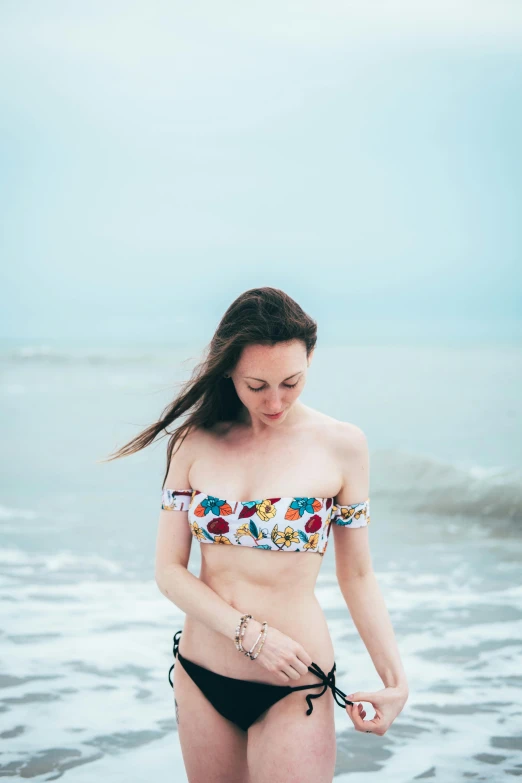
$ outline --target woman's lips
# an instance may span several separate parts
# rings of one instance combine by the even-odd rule
[[[269,414],[265,413],[264,415],[269,417],[275,419],[280,417],[284,411],[282,411],[277,414]]]

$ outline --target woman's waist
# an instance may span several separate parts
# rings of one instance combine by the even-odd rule
[[[284,579],[280,579],[273,573],[272,581],[259,579],[245,573],[210,573],[202,569],[198,578],[207,585],[225,601],[229,604],[242,611],[246,604],[245,612],[252,614],[248,607],[254,607],[258,611],[282,611],[286,614],[286,605],[302,605],[306,610],[317,601],[315,594],[315,579],[297,578],[293,580],[286,575]]]
[[[271,626],[300,644],[313,660],[325,671],[330,671],[334,661],[334,651],[325,616],[314,594],[299,597],[282,594],[268,596],[263,590],[262,594],[244,592],[226,601],[243,614],[251,614],[254,621],[267,622],[269,635]],[[270,677],[266,671],[236,649],[234,641],[235,628],[231,628],[228,637],[208,627],[191,616],[187,616],[184,626],[180,646],[181,654],[195,663],[227,676],[243,679],[257,680],[269,683]],[[315,677],[311,676],[310,683]]]
[[[201,569],[199,577],[226,600],[231,600],[246,593],[260,597],[273,595],[275,601],[285,594],[297,597],[304,596],[311,600],[314,596],[314,591],[321,564],[322,558],[315,553],[287,553],[259,552],[237,547],[208,547],[202,553]]]

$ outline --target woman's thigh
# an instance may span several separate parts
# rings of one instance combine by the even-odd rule
[[[175,704],[179,738],[184,762],[189,783],[249,783],[246,755],[247,734],[218,713],[183,668],[178,659],[175,664],[173,676]]]
[[[334,715],[334,700],[330,690],[312,701],[314,707],[311,715],[305,715],[308,708],[305,695],[314,693],[315,688],[290,694],[274,705],[248,729],[247,759],[251,783],[332,783],[335,768],[336,746]]]

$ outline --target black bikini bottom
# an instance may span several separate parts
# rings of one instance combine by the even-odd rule
[[[331,688],[336,703],[343,708],[348,704],[353,704],[335,684],[335,676],[336,666],[335,662],[330,672],[326,675],[317,664],[313,663],[307,668],[322,681],[314,684],[295,686],[281,686],[228,677],[214,672],[187,659],[179,651],[179,639],[182,631],[178,630],[174,636],[173,653],[175,658],[179,659],[184,669],[217,711],[245,731],[250,727],[259,716],[274,704],[292,692],[311,688],[322,687],[321,692],[307,695],[306,700],[309,705],[305,715],[310,715],[313,710],[312,700],[324,694],[327,688]],[[168,671],[168,679],[172,688],[171,673],[174,667],[174,662]]]

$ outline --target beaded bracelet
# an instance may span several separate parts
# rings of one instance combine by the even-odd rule
[[[262,629],[259,635],[254,643],[252,647],[249,651],[245,651],[245,655],[251,659],[251,660],[255,660],[258,656],[262,649],[266,638],[267,632],[267,623],[266,621],[262,623]],[[259,640],[261,640],[259,647],[254,654],[254,650]]]
[[[263,635],[263,627],[262,629],[251,648],[249,651],[245,651],[245,655],[248,657],[252,658],[252,653],[253,653],[256,646],[262,637]]]
[[[235,638],[235,645],[237,650],[241,652],[246,652],[242,645],[242,640],[244,636],[249,619],[252,619],[252,616],[248,614],[245,614],[241,617],[239,625],[236,627]]]
[[[241,616],[239,625],[237,626],[235,636],[235,644],[238,651],[244,652],[244,649],[242,645],[242,640],[244,636],[249,619],[252,619],[252,615],[245,614]]]
[[[260,635],[261,637],[261,641],[259,646],[255,654],[249,656],[253,661],[257,658],[261,651],[265,642],[266,637],[267,633],[267,623],[265,622],[264,621],[262,631]]]

